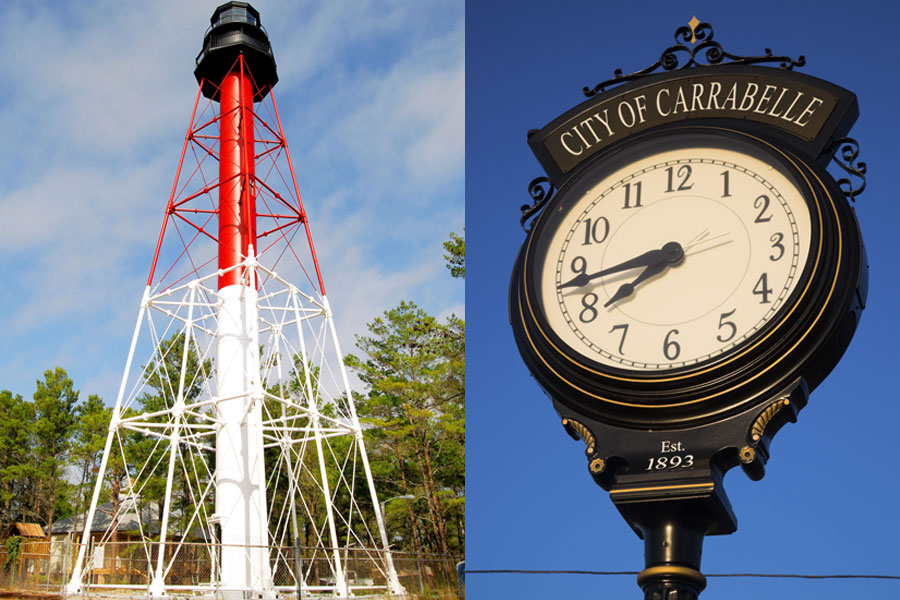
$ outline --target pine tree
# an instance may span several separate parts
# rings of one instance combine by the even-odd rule
[[[32,449],[33,441],[32,431],[34,418],[34,405],[24,400],[21,395],[3,389],[0,393],[0,531],[7,531],[12,522],[23,518],[29,507],[27,503],[28,491],[34,476],[31,458],[34,454]]]
[[[36,517],[43,519],[45,514],[48,529],[53,526],[56,492],[61,484],[75,422],[75,414],[79,393],[63,368],[57,368],[45,371],[43,381],[37,380],[34,396],[35,419],[33,427],[34,437],[34,457],[38,482],[33,510]]]
[[[368,325],[370,336],[357,336],[357,346],[369,357],[364,361],[352,355],[347,357],[347,364],[357,372],[370,391],[359,403],[359,412],[364,421],[376,426],[366,430],[376,471],[386,484],[381,491],[383,496],[391,492],[417,497],[407,505],[410,512],[414,503],[422,499],[427,517],[411,516],[410,531],[412,540],[417,540],[421,531],[432,550],[445,554],[462,552],[465,536],[460,527],[464,485],[464,346],[463,321],[454,317],[442,324],[411,302],[402,302],[399,306],[388,311]],[[419,526],[419,520],[425,520],[425,528]]]

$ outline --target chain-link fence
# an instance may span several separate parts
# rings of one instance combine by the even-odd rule
[[[146,588],[158,569],[162,569],[166,586],[209,588],[220,578],[219,569],[222,546],[217,544],[176,542],[164,544],[121,540],[92,543],[86,551],[82,582],[89,589]],[[303,589],[310,597],[333,590],[340,572],[354,595],[374,595],[386,589],[388,566],[382,551],[373,549],[342,549],[337,552],[300,546],[298,558],[296,547],[272,547],[268,549],[273,580],[283,597],[296,596],[297,572],[303,572]],[[69,540],[23,541],[14,553],[0,548],[0,589],[60,589],[68,582],[80,545]],[[458,595],[459,585],[456,566],[460,558],[435,554],[392,552],[393,566],[400,582],[408,592],[422,598],[452,598]]]

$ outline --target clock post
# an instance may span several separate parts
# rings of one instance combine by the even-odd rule
[[[795,422],[811,392],[837,364],[849,344],[865,304],[867,285],[866,253],[850,201],[863,190],[846,179],[835,180],[825,169],[831,162],[860,179],[866,173],[855,141],[846,137],[859,112],[855,95],[827,81],[794,72],[805,60],[776,56],[739,57],[723,51],[708,24],[696,22],[676,30],[676,41],[652,67],[583,89],[588,99],[527,136],[529,144],[547,174],[529,185],[534,204],[522,208],[526,238],[514,265],[508,310],[522,359],[550,397],[568,435],[584,442],[588,470],[644,544],[646,565],[637,578],[646,599],[697,598],[707,583],[700,569],[704,536],[734,533],[738,523],[722,484],[726,471],[738,465],[753,481],[763,478],[772,438],[787,422]]]

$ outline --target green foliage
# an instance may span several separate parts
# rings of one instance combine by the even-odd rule
[[[36,467],[34,455],[32,451],[32,424],[34,420],[34,407],[32,403],[23,400],[22,396],[3,389],[0,393],[0,529],[6,530],[11,523],[28,512],[30,507],[30,496],[36,480]]]
[[[3,565],[5,570],[10,571],[17,564],[23,539],[21,536],[15,535],[8,537],[5,543],[6,557]]]
[[[446,266],[451,271],[451,277],[465,279],[465,238],[455,233],[450,233],[450,239],[442,243],[447,253],[443,255],[447,262]]]
[[[357,336],[357,345],[368,357],[364,360],[350,354],[345,361],[369,388],[368,395],[358,400],[360,418],[372,427],[365,429],[366,441],[379,494],[386,499],[398,496],[415,496],[414,500],[397,500],[385,506],[392,519],[391,530],[401,538],[397,545],[404,550],[460,554],[464,547],[464,367],[465,355],[464,322],[454,316],[442,324],[411,302],[403,302],[368,325],[370,336]],[[405,511],[391,504],[406,504]]]
[[[52,526],[56,502],[56,491],[60,484],[68,454],[72,434],[74,429],[79,391],[74,388],[74,384],[62,367],[45,371],[43,380],[37,380],[34,396],[35,419],[33,425],[34,454],[38,479],[37,486],[35,512],[41,513],[45,503],[46,522]]]
[[[66,455],[75,420],[75,410],[80,391],[74,389],[74,385],[64,369],[58,367],[44,372],[44,381],[38,380],[36,384],[37,388],[34,394],[35,420],[34,425],[35,449],[41,460],[41,475],[52,476],[57,474]]]
[[[152,412],[173,406],[180,392],[182,369],[184,373],[184,387],[181,391],[185,402],[189,402],[197,398],[201,393],[205,384],[212,375],[212,360],[201,360],[201,355],[195,339],[191,337],[191,343],[185,356],[185,336],[182,330],[160,342],[156,361],[151,362],[145,369],[145,382],[155,390],[155,394],[146,393],[139,399],[143,410],[147,412]]]
[[[78,419],[84,408],[79,402],[79,392],[63,368],[55,367],[44,372],[43,379],[36,381],[36,388],[31,402],[6,390],[0,391],[0,528],[6,530],[14,521],[28,521],[51,525],[56,518],[67,516],[76,510],[77,486],[67,481],[67,467],[76,459],[77,449],[75,438],[80,425]],[[94,405],[103,403],[95,398]]]
[[[105,407],[101,398],[96,395],[90,395],[87,401],[79,406],[76,413],[76,421],[70,455],[71,464],[79,474],[79,481],[72,492],[73,512],[77,515],[83,511],[87,506],[96,481],[95,473],[99,467],[107,435],[112,409]]]

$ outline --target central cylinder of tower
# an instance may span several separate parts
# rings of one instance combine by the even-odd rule
[[[220,141],[219,232],[219,252],[218,265],[221,272],[219,279],[219,290],[247,279],[243,268],[227,270],[243,261],[249,254],[249,246],[255,246],[256,238],[255,222],[256,218],[253,178],[255,167],[253,142],[254,134],[252,111],[253,92],[250,79],[238,63],[234,69],[225,76],[220,87]]]
[[[219,231],[218,283],[219,293],[216,371],[217,417],[215,487],[215,516],[220,526],[220,560],[213,581],[224,598],[274,597],[269,551],[268,522],[263,453],[262,420],[263,387],[261,383],[255,259],[256,241],[255,144],[253,102],[262,100],[278,81],[274,57],[258,12],[246,2],[229,1],[214,10],[194,72],[203,95],[219,103]]]
[[[226,597],[242,598],[244,591],[269,592],[273,589],[268,547],[267,514],[262,429],[262,386],[260,380],[256,269],[243,263],[247,257],[253,258],[255,244],[254,143],[251,81],[239,59],[233,69],[225,75],[219,88],[220,118],[219,253],[219,301],[216,367],[218,431],[216,437],[216,513],[220,526],[221,557],[219,583]]]

